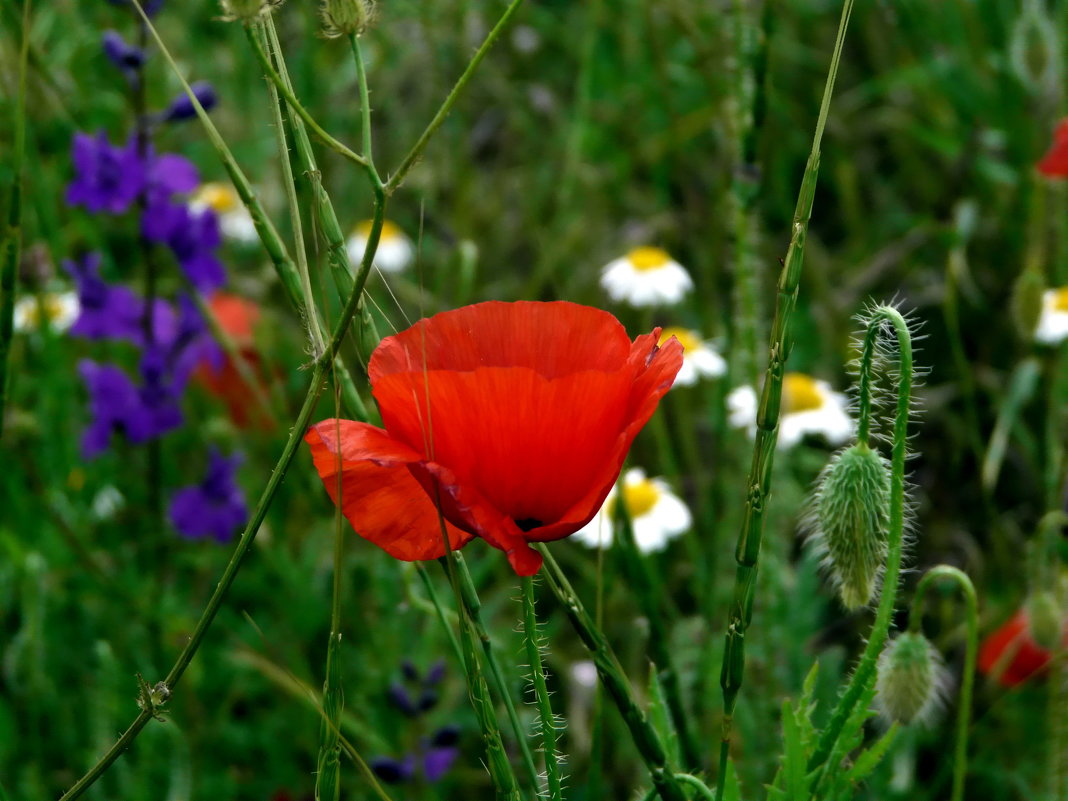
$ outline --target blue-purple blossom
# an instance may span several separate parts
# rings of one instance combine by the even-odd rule
[[[195,211],[183,204],[162,201],[152,203],[145,211],[142,223],[142,233],[149,240],[164,243],[171,249],[188,279],[199,292],[209,294],[226,283],[225,270],[215,251],[222,245],[218,219],[214,211],[208,208]]]
[[[388,784],[400,784],[411,780],[415,773],[415,757],[409,754],[405,756],[403,760],[399,760],[389,757],[378,757],[371,760],[370,767],[379,779]]]
[[[145,60],[144,51],[140,48],[127,43],[120,34],[112,30],[107,30],[102,36],[102,48],[107,58],[127,76],[131,77],[137,73],[143,65]]]
[[[92,421],[83,433],[82,450],[84,458],[91,460],[108,448],[113,433],[121,433],[132,443],[137,444],[151,440],[181,425],[183,417],[177,403],[177,396],[168,385],[166,373],[150,360],[142,366],[144,385],[138,388],[123,370],[113,365],[100,364],[83,359],[78,368],[89,392]]]
[[[75,179],[68,185],[66,199],[70,205],[83,205],[91,212],[123,213],[132,205],[142,191],[146,179],[143,159],[139,154],[136,140],[132,138],[122,147],[112,146],[103,130],[94,137],[80,132],[75,133],[72,145],[72,159],[76,174]]]
[[[125,286],[109,284],[100,277],[101,256],[96,252],[87,254],[79,260],[63,260],[64,269],[74,279],[79,300],[79,316],[70,330],[70,334],[88,339],[125,339],[140,345],[147,341],[144,299]],[[164,300],[156,299],[152,307],[152,340],[169,343],[175,339],[178,321],[172,308]]]
[[[169,512],[172,523],[177,531],[185,537],[197,539],[209,536],[221,542],[229,541],[237,528],[247,520],[247,509],[242,491],[236,484],[235,477],[236,468],[243,461],[239,453],[226,458],[213,448],[210,452],[208,470],[203,482],[181,489],[173,496]]]
[[[168,122],[177,122],[191,119],[196,116],[196,110],[187,93],[183,92],[176,97],[162,114],[162,120]],[[192,84],[190,88],[205,111],[209,111],[218,103],[218,97],[213,86],[208,81],[200,81]]]
[[[212,336],[197,305],[186,293],[178,297],[179,314],[175,334],[170,343],[171,369],[177,383],[184,387],[186,381],[195,368],[206,363],[216,372],[223,369],[225,362],[225,352]]]
[[[422,759],[424,776],[427,782],[436,783],[447,773],[459,755],[459,749],[452,747],[431,747],[424,752]]]
[[[387,697],[393,705],[408,717],[415,717],[420,713],[405,687],[399,683],[392,683],[387,690]]]

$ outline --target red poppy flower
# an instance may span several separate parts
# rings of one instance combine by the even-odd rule
[[[1021,610],[986,638],[981,646],[978,658],[978,666],[981,672],[992,676],[1006,687],[1014,687],[1026,681],[1046,668],[1052,657],[1051,653],[1035,642],[1030,632],[1030,624],[1026,612]]]
[[[517,573],[528,576],[538,571],[542,559],[528,542],[561,539],[583,527],[597,512],[616,479],[630,445],[672,383],[682,363],[682,346],[673,338],[658,348],[659,328],[631,342],[621,324],[607,312],[566,302],[487,302],[436,315],[381,343],[370,359],[369,376],[385,429],[347,420],[325,420],[306,433],[316,468],[335,503],[341,469],[342,511],[359,534],[403,561],[437,559],[445,553],[438,508],[454,549],[476,536],[504,551]]]
[[[1054,141],[1050,148],[1037,166],[1039,172],[1049,177],[1068,177],[1068,118],[1060,122],[1054,133]]]
[[[254,398],[252,391],[233,360],[227,354],[220,368],[205,362],[196,369],[195,377],[210,393],[223,400],[235,425],[241,428],[257,427],[267,428],[273,425],[270,416]],[[223,292],[215,292],[209,300],[209,306],[221,328],[232,340],[242,358],[255,375],[261,375],[261,358],[255,344],[254,331],[260,317],[260,308],[254,303],[244,298]]]

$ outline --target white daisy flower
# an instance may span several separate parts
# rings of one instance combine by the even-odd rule
[[[215,212],[219,221],[220,231],[225,238],[244,244],[252,244],[258,242],[258,235],[252,217],[231,185],[222,183],[213,182],[201,185],[190,199],[190,208],[197,213],[208,208]]]
[[[411,262],[414,256],[414,249],[410,240],[398,226],[387,220],[383,222],[379,243],[373,264],[384,273],[397,273],[405,269]],[[346,243],[349,261],[353,270],[358,269],[363,258],[372,224],[369,219],[357,224]]]
[[[15,303],[13,311],[13,328],[15,332],[27,333],[39,330],[41,325],[43,315],[52,331],[59,333],[67,330],[77,319],[80,309],[77,293],[69,292],[44,293],[39,299],[36,295],[25,295]]]
[[[689,273],[664,250],[654,247],[638,247],[628,252],[625,256],[615,259],[603,268],[601,276],[601,285],[614,301],[628,303],[633,306],[639,307],[678,303],[694,286]]]
[[[789,448],[797,444],[807,435],[821,435],[832,445],[844,444],[855,432],[855,423],[848,413],[848,399],[844,394],[833,391],[828,383],[801,373],[785,373],[783,380],[778,441],[779,448]],[[727,398],[729,421],[732,427],[748,429],[751,436],[755,436],[757,410],[760,399],[752,386],[741,386],[731,391]]]
[[[726,362],[710,343],[701,339],[699,332],[679,327],[667,327],[662,330],[658,344],[662,344],[674,336],[683,347],[683,363],[674,381],[675,386],[693,386],[702,378],[712,378],[724,375],[727,368]]]
[[[686,504],[672,492],[668,484],[661,478],[647,478],[643,470],[639,468],[632,468],[625,473],[623,479],[623,494],[631,518],[635,540],[640,552],[647,553],[664,550],[669,542],[689,529],[692,523],[692,516]],[[589,547],[606,547],[612,543],[612,528],[618,485],[612,488],[600,510],[589,523],[570,537]]]
[[[1035,333],[1035,340],[1041,344],[1056,345],[1068,338],[1068,286],[1044,291],[1042,307]]]

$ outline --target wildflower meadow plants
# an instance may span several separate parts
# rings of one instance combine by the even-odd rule
[[[1068,486],[1068,230],[1062,47],[1055,8],[933,3],[710,7],[699,2],[607,4],[233,0],[10,3],[0,7],[0,448],[0,798],[390,798],[819,800],[1066,797],[1068,784],[1065,552]]]

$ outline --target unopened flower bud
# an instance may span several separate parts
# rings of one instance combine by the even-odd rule
[[[930,642],[921,633],[905,632],[889,642],[880,656],[877,669],[876,701],[884,715],[891,720],[905,724],[924,720],[937,711],[945,695],[948,680],[941,657]]]
[[[1027,602],[1027,611],[1031,635],[1035,642],[1043,648],[1049,651],[1058,651],[1060,643],[1063,624],[1063,618],[1060,605],[1054,593],[1049,591],[1040,591],[1032,594]]]
[[[321,7],[322,29],[323,35],[329,38],[344,36],[360,36],[368,27],[374,19],[376,8],[375,0],[323,0]]]
[[[167,122],[177,122],[195,118],[197,113],[191,98],[184,92],[174,99],[162,115],[162,119]],[[213,86],[208,81],[198,81],[191,85],[192,92],[205,111],[210,111],[218,103],[218,98]]]
[[[835,455],[823,473],[817,492],[815,514],[815,532],[843,604],[851,610],[867,605],[872,600],[887,551],[890,481],[890,468],[887,459],[864,443],[857,443]]]

